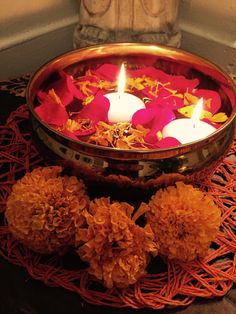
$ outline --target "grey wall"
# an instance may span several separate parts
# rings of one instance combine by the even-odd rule
[[[0,79],[4,79],[16,76],[25,73],[34,71],[40,66],[52,58],[64,52],[72,49],[72,39],[74,27],[78,21],[79,0],[12,0],[10,1],[0,0]],[[180,5],[179,20],[183,35],[182,42],[182,48],[203,56],[213,61],[221,66],[236,77],[236,0],[226,0],[222,1],[208,0],[182,0]]]
[[[33,71],[48,60],[66,51],[72,49],[72,38],[74,26],[78,21],[79,1],[75,0],[40,0],[36,1],[28,0],[12,0],[10,1],[0,0],[0,79],[3,79],[16,76],[24,73]]]

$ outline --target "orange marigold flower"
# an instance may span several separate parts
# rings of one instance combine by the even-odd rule
[[[110,288],[114,285],[120,287],[127,286],[134,283],[145,273],[145,269],[149,261],[150,253],[156,256],[158,247],[154,242],[154,235],[149,225],[147,225],[143,228],[135,224],[135,221],[131,219],[134,208],[127,203],[123,202],[122,203],[116,202],[111,203],[109,198],[96,199],[90,203],[89,210],[83,213],[87,223],[82,227],[78,228],[76,239],[78,243],[84,243],[76,250],[83,261],[89,262],[90,266],[88,270],[90,274],[103,281],[106,287]],[[135,214],[135,220],[139,216]]]
[[[75,231],[78,224],[83,223],[81,213],[87,206],[89,201],[82,181],[78,181],[76,177],[60,176],[62,170],[60,166],[50,167],[38,168],[27,174],[14,185],[7,202],[6,213],[5,213],[10,231],[16,239],[26,246],[37,252],[44,253],[62,252],[69,246],[74,244],[75,240]]]
[[[220,225],[221,216],[220,209],[214,203],[210,197],[191,185],[187,185],[182,182],[177,182],[175,186],[170,186],[165,189],[158,191],[151,199],[148,205],[151,209],[146,214],[147,220],[150,224],[155,234],[156,240],[159,244],[159,254],[166,256],[170,259],[174,259],[182,261],[190,261],[198,257],[203,257],[207,252],[211,243],[215,238]]]

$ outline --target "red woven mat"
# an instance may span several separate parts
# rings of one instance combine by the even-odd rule
[[[236,223],[236,164],[235,160],[236,140],[227,156],[221,164],[212,175],[196,183],[209,193],[221,209],[222,213],[222,221],[219,233],[208,255],[204,259],[186,263],[167,262],[163,267],[159,267],[158,260],[152,261],[152,272],[145,276],[133,286],[126,289],[119,289],[115,288],[108,290],[101,286],[95,279],[90,277],[76,256],[44,256],[37,254],[26,248],[13,239],[4,222],[4,211],[7,198],[15,181],[20,178],[28,171],[39,165],[43,165],[43,161],[32,142],[28,127],[28,115],[27,108],[23,105],[16,111],[12,113],[6,125],[0,127],[0,209],[1,213],[0,240],[0,254],[11,263],[25,267],[32,277],[41,281],[50,286],[59,286],[77,293],[88,302],[95,304],[103,304],[115,307],[123,307],[128,306],[134,308],[148,307],[155,309],[160,309],[168,305],[173,306],[183,306],[192,303],[196,297],[210,298],[225,295],[236,280],[236,237],[235,233]]]

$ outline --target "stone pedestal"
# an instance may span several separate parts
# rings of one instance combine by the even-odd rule
[[[180,47],[180,42],[181,36],[177,21],[179,0],[81,0],[80,5],[79,22],[74,32],[73,42],[75,48],[88,46],[96,44],[119,42],[142,42],[156,44],[163,44],[176,47]]]

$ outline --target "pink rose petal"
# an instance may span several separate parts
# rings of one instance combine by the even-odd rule
[[[56,94],[60,99],[63,105],[66,106],[71,103],[74,97],[78,98],[79,99],[83,99],[84,96],[80,91],[75,85],[71,76],[62,71],[58,73],[60,77],[59,79],[48,86],[46,92],[53,88]]]
[[[76,134],[66,129],[63,129],[61,132],[62,134],[66,136],[75,140],[78,140],[77,136],[75,135]]]
[[[146,107],[149,108],[153,108],[158,107],[163,109],[165,108],[171,110],[177,110],[180,108],[184,107],[184,103],[182,98],[174,96],[175,95],[171,95],[167,97],[162,97],[154,98],[154,99],[146,103]]]
[[[83,136],[87,136],[92,134],[95,133],[96,129],[95,126],[92,126],[91,128],[84,130],[78,130],[74,132],[75,135],[79,137]]]
[[[134,70],[128,70],[127,73],[129,76],[134,78],[146,76],[151,78],[154,80],[161,82],[162,84],[166,84],[167,83],[166,87],[175,90],[177,90],[179,93],[184,92],[187,90],[191,90],[197,87],[199,83],[199,79],[188,79],[181,75],[172,75],[168,74],[161,70],[157,69],[153,67],[146,67],[146,68]]]
[[[47,93],[40,90],[39,90],[37,94],[37,98],[39,102],[40,103],[44,103],[46,101],[47,103],[50,99],[51,102],[52,100],[48,94]]]
[[[173,76],[175,75],[169,77],[171,77],[170,83],[171,82],[170,86],[168,87],[170,88],[178,91],[178,93],[183,93],[186,91],[195,89],[199,84],[199,80],[197,79],[188,79],[183,76]]]
[[[172,95],[171,91],[167,89],[168,87],[169,86],[165,87],[160,86],[158,92],[158,98],[166,98],[171,96]]]
[[[83,99],[83,95],[84,96],[80,90],[80,89],[76,87],[72,77],[66,74],[65,73],[66,77],[67,87],[69,91],[73,96],[74,97],[78,99]],[[65,105],[69,104],[71,102],[69,101],[65,101]],[[62,73],[64,73],[63,71]]]
[[[157,142],[159,143],[155,144],[160,148],[164,148],[173,147],[179,146],[182,144],[175,138],[171,137],[167,137],[163,139]]]
[[[164,126],[174,119],[175,119],[175,115],[172,110],[170,110],[167,108],[150,108],[146,109],[143,109],[139,110],[133,115],[132,119],[132,123],[134,126],[141,125],[146,128],[150,129],[150,132],[146,135],[145,140],[148,143],[152,144],[158,141],[157,134],[157,132],[162,130]]]
[[[157,133],[162,130],[164,126],[174,119],[175,119],[175,115],[174,114],[171,110],[165,109],[162,110],[156,113],[156,115],[153,121],[152,122],[152,126],[150,132],[146,135],[145,140],[148,143],[154,143],[158,140]]]
[[[61,126],[62,125],[67,121],[68,117],[65,107],[57,103],[52,100],[45,100],[45,102],[44,102],[37,107],[36,106],[35,111],[42,120],[43,121],[48,124],[51,125]]]
[[[198,89],[199,90],[194,90],[192,93],[193,95],[199,97],[197,98],[202,98],[206,101],[205,102],[209,99],[211,99],[211,102],[210,107],[209,107],[205,105],[204,108],[205,110],[209,111],[213,114],[214,114],[219,111],[219,110],[221,106],[221,99],[218,93],[212,90]]]
[[[94,100],[89,104],[83,107],[83,109],[76,115],[75,120],[78,119],[87,119],[91,120],[92,124],[94,125],[98,123],[100,121],[108,122],[108,112],[110,105],[109,101],[103,94],[103,93],[98,92],[95,96]]]
[[[120,66],[113,64],[104,64],[98,68],[92,72],[94,73],[93,74],[97,76],[102,80],[106,80],[112,82],[116,81],[118,78],[118,77],[120,70]]]
[[[155,108],[149,108],[145,109],[141,109],[135,112],[132,117],[132,125],[136,127],[137,125],[141,125],[147,128],[151,128],[152,124],[153,119],[154,120],[156,113],[156,112]]]

